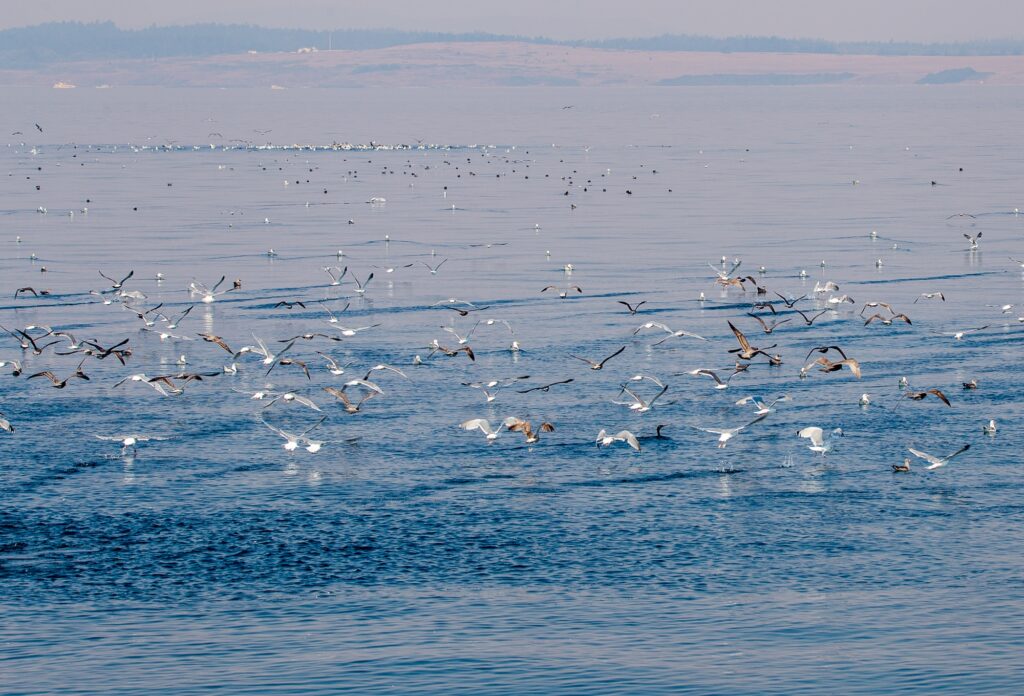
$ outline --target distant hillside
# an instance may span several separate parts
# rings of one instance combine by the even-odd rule
[[[931,44],[896,42],[839,43],[820,40],[738,36],[721,38],[691,35],[667,35],[644,38],[623,38],[589,41],[558,41],[541,37],[523,37],[483,33],[412,32],[387,29],[373,30],[332,30],[277,29],[246,25],[201,24],[124,30],[111,23],[45,23],[0,31],[0,69],[30,69],[62,62],[117,59],[198,58],[251,51],[266,52],[293,52],[306,46],[320,49],[365,50],[428,43],[524,42],[533,44],[622,50],[742,53],[804,53],[848,55],[907,56],[1024,56],[1024,40],[1000,40]]]

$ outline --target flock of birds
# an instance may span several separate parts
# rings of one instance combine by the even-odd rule
[[[323,311],[302,333],[286,336],[223,336],[189,326],[196,306],[212,305],[243,289],[241,278],[229,282],[226,274],[210,286],[196,279],[184,282],[176,297],[163,273],[152,278],[161,286],[163,302],[152,305],[131,270],[118,276],[97,271],[106,287],[86,289],[94,302],[138,317],[137,332],[106,339],[82,338],[60,325],[16,325],[0,314],[0,369],[26,381],[26,388],[74,389],[80,382],[90,382],[93,364],[115,365],[119,374],[107,386],[114,392],[144,386],[163,398],[187,398],[194,384],[229,381],[226,391],[260,403],[255,416],[287,451],[319,452],[331,442],[318,434],[333,413],[351,416],[364,415],[384,401],[391,380],[416,381],[413,371],[435,360],[462,361],[466,378],[458,386],[479,391],[488,405],[505,389],[527,394],[569,389],[582,377],[572,366],[600,373],[610,361],[628,361],[631,343],[655,337],[650,346],[684,342],[712,345],[715,341],[687,328],[646,317],[649,301],[609,300],[607,311],[623,313],[639,322],[620,348],[597,354],[565,353],[563,378],[534,383],[528,374],[482,379],[473,375],[474,341],[483,334],[504,335],[509,354],[524,353],[514,326],[507,319],[487,313],[491,308],[475,300],[450,297],[429,308],[465,323],[449,322],[439,327],[445,335],[425,342],[420,351],[389,364],[383,362],[356,368],[331,354],[331,347],[381,329],[381,322],[361,325],[346,318],[352,302],[372,294],[375,282],[421,265],[430,276],[443,275],[448,258],[386,266],[369,267],[358,273],[341,263],[344,255],[338,251],[338,265],[322,266],[322,287],[339,289],[351,301],[342,308],[307,296],[280,297],[273,311]],[[755,274],[740,274],[743,262],[722,257],[708,278],[709,287],[732,295],[746,310],[724,320],[733,342],[711,348],[729,365],[697,366],[672,375],[703,381],[709,390],[725,390],[754,367],[780,368],[793,362],[792,353],[784,357],[776,338],[812,326],[823,317],[862,320],[862,331],[883,330],[896,324],[914,326],[911,316],[887,301],[873,300],[860,305],[834,281],[820,281],[799,298],[767,287],[764,267]],[[205,361],[222,363],[207,370],[190,370],[183,354],[176,369],[156,374],[132,371],[134,344],[143,334],[177,347],[198,339],[207,351]],[[634,414],[648,414],[673,401],[668,380],[638,371],[624,381],[616,381],[613,403]],[[466,432],[478,432],[489,445],[505,433],[514,433],[531,447],[556,430],[556,423],[519,414],[496,419],[477,416],[453,425]],[[846,372],[858,381],[869,368],[846,346],[828,342],[798,356],[797,378]],[[753,409],[732,427],[689,426],[714,436],[718,449],[749,432],[793,399],[787,395],[751,394],[734,401],[735,407]],[[668,423],[656,423],[652,435],[619,426],[595,427],[594,445],[643,451],[645,441],[667,439]],[[844,433],[838,426],[809,424],[792,434],[822,458],[838,446]],[[574,280],[575,265],[565,264],[563,281],[538,288],[538,295],[572,307],[573,299],[586,293]],[[936,386],[911,386],[905,378],[897,384],[894,407],[932,398],[951,408],[953,399]],[[302,389],[240,389],[232,379],[247,372],[262,381],[286,370],[303,383]],[[100,440],[120,444],[122,456],[135,451],[140,443],[167,440],[168,435],[140,431],[95,435]],[[53,290],[38,285],[12,288],[12,298],[26,306],[50,300]],[[968,442],[946,456],[937,456],[908,445],[908,453],[927,462],[927,470],[938,469],[971,448]],[[268,419],[280,408],[298,409],[309,417],[298,428]],[[17,432],[16,403],[0,407],[0,428],[13,437]],[[992,328],[987,324],[940,333],[957,341]],[[944,290],[921,293],[913,302],[946,302]],[[982,234],[965,234],[969,254],[978,251]],[[22,367],[52,358],[54,365],[27,373]],[[891,466],[898,474],[912,471],[910,458]],[[978,429],[988,435],[996,434],[997,422],[990,420]],[[1000,317],[1013,313],[1014,304],[998,306]],[[962,383],[964,390],[979,389],[977,379]],[[874,397],[864,392],[859,405],[869,407]],[[380,208],[387,200],[375,196],[366,202]],[[75,367],[58,367],[69,356]],[[703,291],[696,301],[707,302]]]

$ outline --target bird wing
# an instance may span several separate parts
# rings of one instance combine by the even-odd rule
[[[734,334],[740,345],[745,351],[751,350],[751,346],[742,332],[735,327],[731,322],[727,322],[730,328]]]
[[[808,438],[816,446],[822,446],[824,442],[823,435],[824,433],[821,427],[811,426],[798,431],[798,435],[802,438]]]
[[[629,431],[624,430],[619,432],[615,436],[615,438],[624,441],[631,447],[637,451],[640,451],[641,447],[639,442],[635,435]]]
[[[939,458],[927,453],[908,447],[908,450],[914,455],[927,461],[932,465],[928,467],[930,469],[940,467],[947,461]]]
[[[602,360],[598,365],[603,366],[606,362],[620,354],[627,348],[624,346],[619,349],[613,353]]]
[[[947,406],[951,407],[951,403],[948,399],[939,389],[934,388],[926,391],[926,392],[934,395],[947,405]]]

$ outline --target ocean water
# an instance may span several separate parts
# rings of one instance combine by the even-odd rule
[[[0,193],[0,324],[11,329],[41,324],[107,345],[130,338],[129,364],[87,359],[84,379],[57,390],[36,372],[71,375],[83,356],[25,352],[7,333],[0,337],[0,360],[23,360],[23,375],[0,374],[0,411],[17,429],[0,435],[0,691],[7,693],[554,693],[1014,693],[1024,675],[1024,523],[1019,353],[1024,335],[1021,268],[1024,149],[1016,136],[1024,89],[968,87],[828,87],[781,88],[398,90],[4,90]],[[324,319],[347,306],[342,325],[371,328],[339,341],[298,339],[289,355],[307,362],[312,374],[242,356],[237,374],[209,377],[167,398],[141,383],[111,386],[132,373],[220,372],[232,356],[195,335],[215,332],[233,347],[334,330]],[[779,326],[769,337],[748,314],[759,295],[713,284],[723,256],[768,289],[824,315],[810,326],[777,300]],[[191,313],[167,341],[144,331],[136,314],[89,293],[111,287],[99,271],[146,295],[141,305]],[[735,361],[730,321],[784,362],[773,368],[760,358],[721,389],[686,371],[708,367],[728,376]],[[350,416],[324,390],[384,362],[408,374],[373,373],[384,392]],[[492,441],[457,426],[466,419],[512,416],[556,425],[533,446],[511,431]],[[620,385],[636,374],[656,375],[669,389],[646,414],[619,405]],[[839,344],[864,373],[801,371],[809,350]],[[323,418],[321,452],[287,451],[261,420],[297,432]],[[707,428],[733,428],[754,420],[743,396],[791,397],[719,449]],[[268,384],[312,398],[323,411],[248,398]],[[212,286],[222,275],[243,287],[204,305],[186,291],[192,280]],[[861,307],[882,300],[914,322],[864,325]],[[824,457],[796,432],[811,425],[844,431]],[[601,429],[634,431],[643,449],[595,446]],[[415,145],[414,149],[314,150],[291,147],[336,142]],[[361,296],[349,277],[332,287],[325,265],[376,276]],[[162,437],[127,452],[94,437],[133,433]],[[901,376],[915,389],[939,388],[953,404],[902,399]],[[971,449],[934,472],[906,448],[946,455],[969,443]],[[466,331],[476,358],[429,356],[431,340],[457,348]],[[664,333],[634,330],[649,320],[701,335],[653,345]],[[515,377],[491,402],[462,383]],[[464,317],[435,304],[450,297],[485,307]],[[349,365],[341,377],[326,372],[319,350]],[[569,356],[601,359],[623,347],[600,372]],[[51,291],[44,297],[12,297],[25,286]],[[815,284],[830,279],[840,290],[814,294]],[[619,301],[648,302],[631,317]],[[647,382],[632,385],[646,398],[658,392]],[[572,378],[546,392],[520,390]],[[890,469],[910,455],[910,474]],[[982,326],[959,341],[946,334]]]

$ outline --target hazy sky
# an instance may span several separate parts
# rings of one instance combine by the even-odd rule
[[[393,28],[444,31],[483,31],[568,38],[598,38],[614,36],[647,36],[666,33],[777,35],[791,37],[817,37],[836,40],[886,40],[943,41],[985,38],[1015,38],[1024,34],[1024,2],[1015,0],[417,0],[108,0],[31,0],[6,3],[0,18],[0,28],[60,20],[112,20],[125,28],[169,23],[232,22],[311,28]]]

